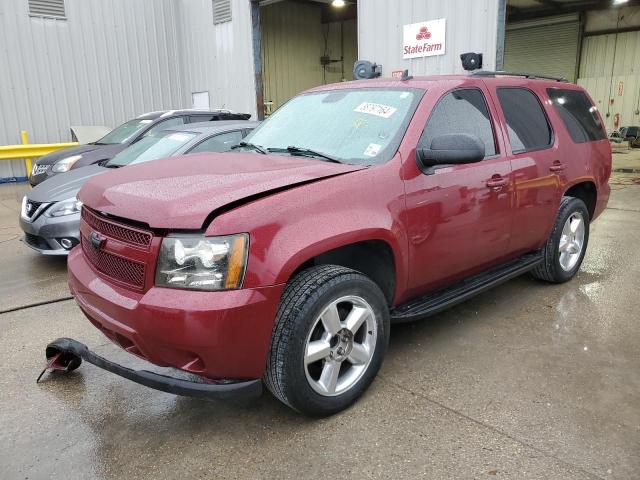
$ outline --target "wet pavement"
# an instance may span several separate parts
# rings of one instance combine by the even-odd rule
[[[565,285],[546,285],[523,276],[428,320],[394,327],[389,351],[380,375],[365,396],[347,411],[328,419],[312,420],[297,415],[265,393],[260,398],[243,402],[205,402],[149,390],[86,364],[72,374],[34,383],[42,365],[45,344],[61,335],[77,338],[107,357],[139,366],[143,365],[109,343],[83,317],[72,300],[0,313],[0,479],[79,478],[395,478],[634,479],[640,477],[640,336],[638,325],[640,270],[640,185],[634,175],[615,175],[610,207],[592,227],[588,253],[580,274]],[[18,242],[17,214],[24,185],[0,186],[0,272],[0,311],[67,296],[64,260],[41,258]]]
[[[5,311],[55,299],[70,297],[66,282],[66,258],[41,256],[24,245],[19,239],[23,234],[18,223],[23,195],[31,188],[26,184],[0,184],[0,272],[0,313]]]

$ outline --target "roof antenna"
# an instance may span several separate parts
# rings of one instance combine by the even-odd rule
[[[410,76],[408,70],[409,69],[405,69],[402,74],[401,81],[407,81],[413,79],[413,76]]]

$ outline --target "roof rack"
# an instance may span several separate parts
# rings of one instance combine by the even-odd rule
[[[470,76],[484,76],[488,77],[503,76],[515,76],[522,77],[530,79],[543,79],[556,81],[561,82],[567,82],[568,80],[564,78],[560,77],[556,77],[548,76],[526,73],[510,72],[504,71],[490,71],[480,70],[471,73]]]

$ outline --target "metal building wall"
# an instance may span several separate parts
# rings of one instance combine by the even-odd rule
[[[383,75],[387,76],[394,70],[408,69],[412,75],[450,74],[463,72],[459,56],[462,53],[471,51],[483,53],[484,69],[490,70],[495,69],[498,31],[499,0],[393,0],[358,0],[358,26],[359,58],[374,61],[383,66]],[[402,55],[403,25],[446,17],[446,51],[445,55],[403,60]]]
[[[583,42],[578,84],[585,87],[594,100],[603,117],[608,131],[614,130],[614,119],[616,114],[620,115],[620,126],[640,124],[640,72],[638,68],[640,57],[640,31],[633,31],[616,34],[599,35],[586,37]]]
[[[180,56],[180,66],[182,82],[182,102],[191,107],[191,93],[196,92],[209,91],[210,108],[224,108],[256,115],[256,104],[252,38],[251,4],[249,0],[231,0],[232,14],[232,21],[213,25],[212,0],[178,0],[177,34]]]
[[[20,130],[28,130],[31,143],[50,143],[70,140],[69,126],[74,125],[104,125],[112,127],[148,111],[192,107],[192,92],[209,91],[211,108],[219,107],[256,114],[250,0],[232,0],[232,22],[213,25],[212,0],[65,0],[66,20],[29,17],[27,0],[0,0],[0,145],[20,143]],[[23,161],[0,161],[0,179],[26,176]]]
[[[69,126],[86,124],[114,126],[146,111],[186,106],[177,65],[179,59],[174,21],[177,5],[171,0],[65,0],[66,20],[29,17],[27,0],[1,0],[0,12],[0,145],[19,143],[21,130],[28,131],[32,143],[70,141]],[[0,161],[0,178],[25,176],[23,162]]]

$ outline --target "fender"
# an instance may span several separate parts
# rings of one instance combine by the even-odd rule
[[[369,228],[355,231],[345,232],[331,237],[327,237],[306,246],[291,255],[282,265],[275,277],[275,284],[286,283],[295,271],[302,265],[314,257],[338,248],[366,241],[381,241],[387,244],[390,248],[393,256],[396,278],[399,278],[403,273],[401,268],[403,260],[403,256],[397,238],[388,230],[377,228]]]
[[[408,264],[406,227],[403,223],[404,199],[404,185],[397,173],[393,175],[387,170],[394,168],[393,161],[385,165],[356,171],[298,187],[292,188],[240,206],[213,219],[206,232],[207,235],[224,235],[238,233],[250,233],[249,255],[243,288],[285,284],[296,269],[315,256],[343,246],[363,241],[379,240],[388,244],[394,257],[396,276],[396,297],[405,290],[408,276]]]

